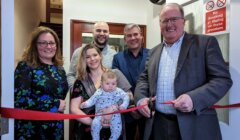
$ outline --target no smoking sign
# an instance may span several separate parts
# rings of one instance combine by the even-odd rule
[[[217,0],[216,6],[217,5],[218,7],[222,7],[226,4],[226,0]]]
[[[214,3],[213,1],[208,1],[210,2],[207,2],[206,6],[206,10],[209,11],[213,9],[215,4]]]
[[[206,11],[209,11],[223,7],[226,5],[226,0],[217,0],[213,1],[215,0],[211,0],[207,2],[206,5]]]

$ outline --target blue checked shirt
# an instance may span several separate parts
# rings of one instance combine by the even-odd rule
[[[176,98],[174,92],[174,81],[177,65],[179,55],[183,38],[184,34],[180,39],[171,46],[168,46],[165,42],[164,45],[160,59],[159,67],[158,69],[158,73],[156,97],[156,110],[163,113],[168,114],[176,114],[176,109],[172,106],[174,105],[159,104],[162,102],[173,100],[177,99]]]

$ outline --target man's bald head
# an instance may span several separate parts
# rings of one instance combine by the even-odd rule
[[[93,29],[93,35],[95,44],[100,48],[102,48],[107,44],[109,36],[109,27],[107,23],[102,21],[99,21],[95,23]]]

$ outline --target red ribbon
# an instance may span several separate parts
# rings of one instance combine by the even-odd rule
[[[235,103],[237,104],[224,105],[214,105],[210,107],[214,108],[233,108],[240,107],[240,103]]]
[[[0,107],[0,112],[1,116],[7,118],[11,118],[25,120],[56,120],[73,119],[89,117],[100,116],[98,115],[93,115],[95,114],[89,115],[84,115],[66,114],[57,113],[45,112],[39,111],[25,110],[21,109],[9,108],[2,107],[1,109]],[[107,115],[120,113],[124,113],[133,111],[144,107],[146,105],[142,105],[142,106],[133,107],[128,109],[114,112],[105,114],[100,114],[103,115]]]
[[[214,105],[210,107],[212,108],[233,108],[240,107],[240,103],[235,103],[237,104],[223,105]],[[174,104],[174,102],[172,101],[169,101],[161,103],[162,104]]]
[[[20,109],[8,108],[2,107],[1,109],[0,107],[0,112],[1,116],[7,118],[11,118],[25,120],[56,120],[73,119],[89,117],[100,116],[98,115],[93,115],[95,114],[87,115],[83,115],[67,114],[55,113],[38,111],[26,110]],[[121,113],[125,113],[129,112],[142,108],[147,105],[140,105],[142,106],[138,106],[127,109],[105,114],[100,114],[103,115],[107,115]],[[235,103],[237,104],[223,105],[214,105],[210,107],[214,108],[233,108],[240,107],[240,103]],[[162,102],[161,104],[174,104],[173,101]]]

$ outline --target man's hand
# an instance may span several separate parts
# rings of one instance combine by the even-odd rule
[[[191,98],[188,94],[184,94],[180,96],[175,100],[173,101],[174,105],[174,107],[182,112],[191,112],[193,109],[193,103]]]
[[[141,106],[142,105],[146,105],[142,108],[138,109],[140,113],[144,116],[148,118],[150,118],[151,114],[150,116],[151,111],[148,105],[149,105],[150,98],[145,98],[141,99],[138,105]],[[154,97],[150,99],[152,100],[150,101],[155,101],[156,97]],[[155,105],[154,103],[153,105]],[[154,113],[153,111],[152,113]]]

